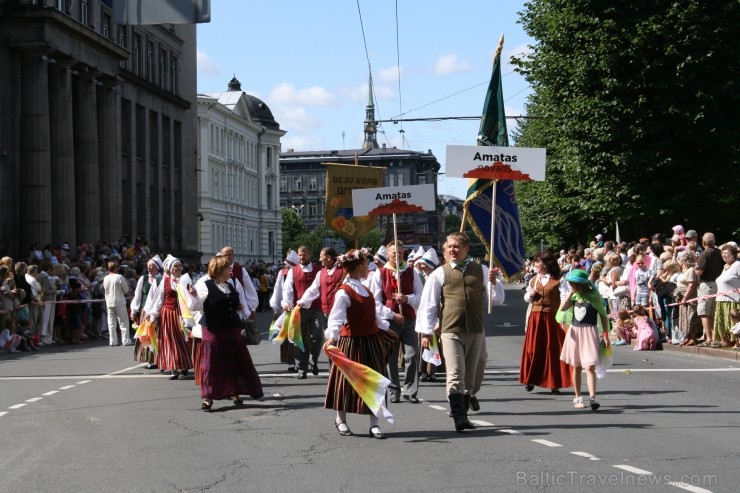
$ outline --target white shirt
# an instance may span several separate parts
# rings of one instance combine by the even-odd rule
[[[568,283],[563,280],[564,276],[563,275],[559,281],[559,289],[561,301],[567,296],[568,288]],[[549,282],[551,278],[550,274],[539,275],[539,273],[535,278],[535,287],[537,282],[544,286]],[[524,301],[528,303],[532,301],[531,297],[525,288]],[[529,288],[529,285],[526,286]]]
[[[28,282],[31,288],[31,294],[32,298],[36,301],[41,301],[41,286],[37,280],[34,276],[29,274],[25,274],[26,281]]]
[[[109,274],[104,277],[103,285],[105,293],[106,307],[125,306],[126,302],[125,296],[130,290],[130,284],[124,277],[119,274]]]
[[[251,312],[256,311],[259,305],[259,299],[256,290],[247,270],[247,268],[243,265],[241,265],[242,269],[242,277],[241,282],[242,286],[242,290],[247,303],[243,305],[248,307]],[[233,269],[233,263],[232,266]]]
[[[393,319],[395,312],[390,308],[386,306],[383,300],[383,290],[381,270],[388,270],[394,277],[396,272],[384,266],[376,271],[373,275],[368,278],[368,285],[376,300],[376,309],[380,314],[382,318],[389,320]],[[415,311],[419,308],[424,286],[418,272],[412,269],[413,275],[413,293],[401,293],[408,296],[408,303]],[[399,274],[403,274],[408,267],[408,263],[405,268],[399,271]]]
[[[335,301],[328,318],[327,328],[324,335],[327,340],[331,339],[338,340],[341,327],[347,322],[347,310],[351,305],[351,299],[347,293],[342,289],[338,289],[335,295]],[[348,278],[342,283],[349,286],[354,291],[364,297],[372,295],[359,280]],[[388,330],[389,326],[388,321],[380,317],[376,309],[376,323],[381,330]]]
[[[274,314],[279,315],[283,311],[282,306],[282,302],[283,288],[286,276],[283,276],[279,270],[276,276],[275,283],[272,295],[270,299],[270,305],[273,310]]]
[[[281,306],[285,309],[292,310],[293,306],[294,292],[294,287],[293,268],[289,269],[289,270],[283,285],[282,300]],[[300,264],[300,267],[304,273],[309,273],[313,272],[313,264],[310,263],[306,265]],[[317,273],[317,278],[319,277]]]
[[[248,318],[251,314],[251,311],[249,307],[243,290],[239,283],[229,278],[225,283],[215,283],[217,288],[226,294],[230,293],[231,289],[235,288],[239,296],[240,303],[243,308],[244,316]],[[196,302],[190,306],[191,310],[196,310],[201,311],[204,303],[208,296],[208,287],[205,282],[211,279],[207,275],[202,277],[201,277],[194,287],[197,294]]]
[[[434,270],[427,280],[424,287],[417,315],[416,332],[424,334],[432,334],[438,319],[438,309],[444,284],[445,275],[443,267]],[[488,280],[488,267],[482,264],[484,281],[484,299],[486,299],[486,294],[491,297],[494,305],[500,305],[504,303],[505,299],[505,293],[502,282],[497,281],[492,291],[490,288],[490,283]],[[455,268],[456,263],[450,262],[450,267]],[[481,306],[482,311],[485,306]]]
[[[139,278],[130,307],[132,313],[137,313],[142,310],[146,313],[154,304],[154,300],[158,286],[161,282],[161,278],[159,283],[155,277],[150,289],[143,307],[140,305],[143,297],[143,291],[144,283],[149,281],[149,274],[147,273]]]

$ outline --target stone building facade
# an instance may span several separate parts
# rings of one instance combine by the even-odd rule
[[[194,25],[125,26],[112,23],[112,0],[0,0],[0,186],[0,254],[25,256],[31,243],[49,244],[128,240],[143,237],[154,251],[171,252],[189,260],[197,258],[196,99],[196,34]]]
[[[282,223],[278,194],[280,139],[284,134],[266,104],[257,98],[242,91],[239,81],[234,77],[228,85],[228,91],[198,94],[199,135],[198,140],[198,212],[200,221],[199,242],[203,264],[224,245],[234,246],[237,261],[243,263],[257,261],[280,263],[280,252],[282,241]]]

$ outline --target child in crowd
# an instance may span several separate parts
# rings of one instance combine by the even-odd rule
[[[735,344],[733,348],[735,350],[740,350],[740,310],[736,309],[732,309],[729,313],[730,320],[733,325],[730,329],[730,333],[735,336]]]
[[[645,258],[643,255],[638,255],[635,260],[636,268],[635,277],[634,275],[636,288],[633,301],[633,305],[637,305],[648,306],[650,295],[650,287],[648,283],[651,276],[650,270],[646,267]]]
[[[643,305],[638,305],[633,308],[634,318],[634,323],[637,330],[637,341],[634,350],[655,350],[657,345],[658,337],[657,327],[654,323],[648,316],[647,311]]]
[[[611,333],[619,339],[612,344],[616,346],[627,345],[631,345],[631,340],[635,338],[636,336],[634,323],[630,314],[626,309],[623,309],[618,312],[618,318]]]
[[[26,350],[29,351],[38,351],[38,335],[34,334],[34,331],[31,322],[30,318],[21,319],[19,316],[17,324],[18,328],[17,334],[25,340]]]
[[[17,353],[22,351],[25,347],[24,339],[15,333],[15,327],[12,319],[7,319],[5,325],[6,328],[0,333],[0,349],[4,349],[10,353]]]

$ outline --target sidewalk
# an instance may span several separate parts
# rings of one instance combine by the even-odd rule
[[[663,343],[663,349],[666,351],[672,351],[691,354],[694,355],[714,357],[735,361],[740,361],[740,351],[729,349],[711,348],[707,347],[689,346],[682,346],[667,344]]]

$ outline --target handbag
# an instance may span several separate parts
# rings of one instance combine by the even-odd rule
[[[613,289],[612,292],[613,295],[618,298],[621,297],[627,297],[629,294],[629,287],[626,285],[622,285],[624,286],[619,286]]]
[[[256,324],[256,320],[250,319],[243,311],[240,317],[241,335],[246,345],[259,345],[261,341],[261,335],[258,329]]]

